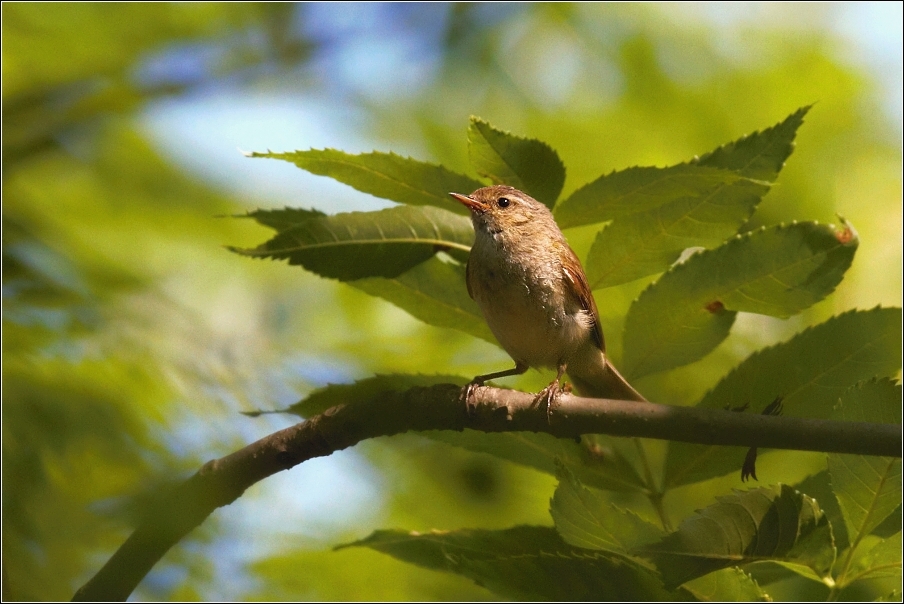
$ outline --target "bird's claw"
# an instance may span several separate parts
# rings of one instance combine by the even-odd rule
[[[564,390],[561,386],[557,378],[545,388],[538,392],[534,400],[534,405],[541,405],[545,403],[547,417],[547,421],[551,424],[551,418],[552,412],[562,392],[567,391],[567,386]]]

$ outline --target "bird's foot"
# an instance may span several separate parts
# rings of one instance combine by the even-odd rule
[[[535,405],[546,405],[547,422],[551,423],[551,418],[552,412],[558,402],[559,397],[563,392],[568,390],[567,385],[563,388],[560,383],[558,378],[541,391],[537,393],[533,403]]]

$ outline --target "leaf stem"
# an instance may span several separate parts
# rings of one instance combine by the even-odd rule
[[[645,479],[649,490],[647,494],[650,501],[657,513],[664,530],[668,532],[672,532],[673,528],[663,505],[663,501],[665,493],[662,489],[662,487],[654,478],[647,454],[642,442],[640,438],[633,438],[642,464]]]

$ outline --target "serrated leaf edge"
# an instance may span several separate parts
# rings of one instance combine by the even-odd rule
[[[479,186],[483,185],[471,177],[451,170],[442,165],[415,159],[409,156],[402,156],[391,151],[387,152],[374,150],[370,152],[355,154],[350,154],[341,150],[328,147],[321,149],[311,148],[307,150],[297,150],[289,152],[275,152],[269,151],[265,153],[253,152],[247,157],[258,158],[269,158],[282,160],[290,163],[296,163],[289,155],[293,153],[297,154],[313,152],[337,152],[349,157],[378,156],[384,156],[418,164],[422,167],[439,168],[454,176],[470,180]],[[405,181],[395,178],[366,166],[351,161],[336,159],[313,159],[309,160],[327,163],[333,163],[370,173],[418,194],[438,199],[444,199],[433,192],[415,187]],[[381,197],[375,194],[361,189],[353,185],[342,183],[364,193]],[[306,168],[294,164],[298,167],[316,175]],[[382,197],[400,203],[404,203],[392,198]],[[450,208],[455,206],[450,203]],[[343,182],[334,178],[338,182]]]
[[[717,147],[703,155],[691,160],[691,163],[698,164],[719,151],[746,141],[752,137],[759,136],[766,132],[777,128],[799,115],[800,123],[795,129],[794,136],[786,143],[793,147],[799,127],[804,123],[804,118],[813,106],[813,103],[799,108],[779,122],[771,126],[754,131],[744,135],[734,140]],[[766,153],[765,149],[764,151],[754,156],[741,170],[748,168],[751,163]],[[783,168],[788,158],[781,163]],[[770,145],[769,150],[774,149]]]
[[[793,222],[789,224],[783,223],[769,227],[764,226],[749,232],[733,236],[717,247],[703,250],[690,256],[687,261],[678,264],[674,264],[658,279],[647,286],[633,301],[629,310],[629,315],[635,305],[658,286],[661,280],[669,275],[679,274],[683,271],[692,270],[696,264],[713,254],[722,253],[731,246],[742,245],[746,241],[762,233],[769,231],[775,231],[788,230],[797,226],[804,225],[821,226],[818,221]],[[792,264],[783,264],[779,269],[784,271],[797,265],[807,262],[817,254],[815,254]],[[632,364],[635,368],[642,365],[645,360],[656,350],[648,349],[640,359]],[[772,272],[762,272],[755,275],[746,281],[759,280],[769,276]],[[716,295],[716,300],[728,293],[734,292],[738,288],[732,288]],[[836,290],[837,284],[824,293],[823,299]],[[841,243],[842,246],[855,245],[857,240]],[[723,308],[727,312],[750,312],[748,311],[736,311],[729,308]],[[824,226],[832,229],[835,225],[828,224]],[[823,250],[822,255],[828,253]],[[634,368],[628,370],[633,372]]]

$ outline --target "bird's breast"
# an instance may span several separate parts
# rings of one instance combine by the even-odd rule
[[[517,255],[503,249],[502,254],[495,246],[475,246],[471,253],[468,270],[468,285],[490,328],[502,346],[516,362],[522,362],[534,367],[554,367],[568,360],[591,336],[592,319],[565,294],[566,284],[561,266],[552,253],[532,254],[530,263],[522,262]]]

